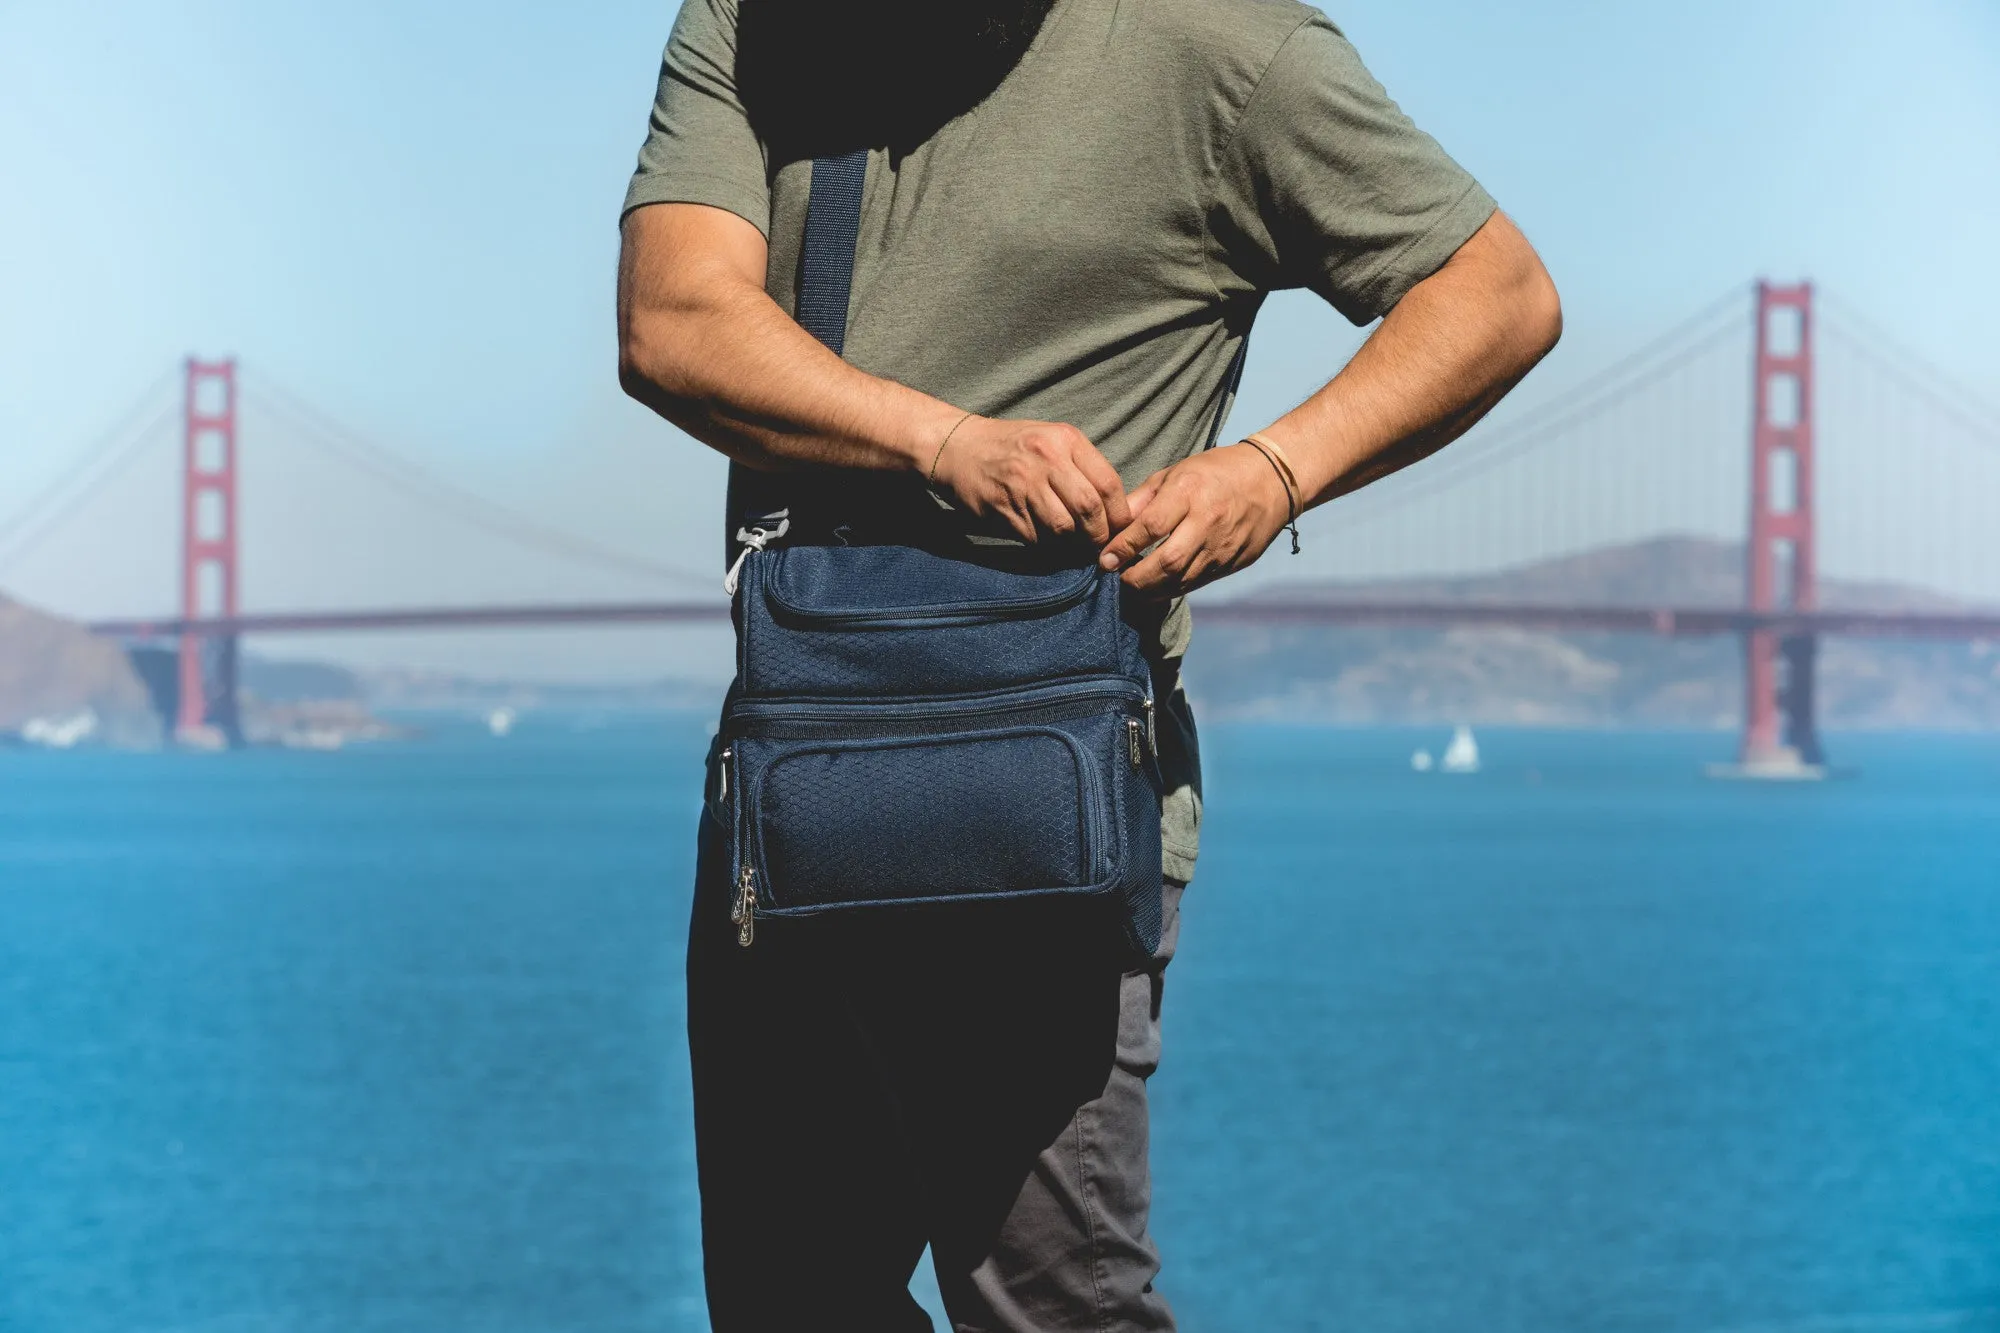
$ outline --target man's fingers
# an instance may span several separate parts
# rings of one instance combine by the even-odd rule
[[[1166,470],[1159,470],[1138,484],[1138,489],[1126,496],[1126,503],[1130,508],[1135,523],[1160,493],[1160,486],[1166,482]]]
[[[1028,543],[1034,543],[1039,537],[1035,516],[1028,505],[1004,497],[1001,501],[992,505],[987,514],[1000,516],[1014,533]]]
[[[1111,536],[1104,499],[1097,489],[1078,470],[1058,468],[1051,471],[1048,480],[1049,486],[1093,543],[1101,547]]]
[[[1182,590],[1191,576],[1192,569],[1203,550],[1203,535],[1197,523],[1184,521],[1155,546],[1151,552],[1123,575],[1126,586],[1139,593],[1176,592]]]
[[[1156,496],[1140,515],[1112,539],[1099,560],[1104,569],[1119,569],[1132,563],[1149,546],[1171,532],[1187,513],[1186,500],[1170,496]]]
[[[1170,469],[1164,469],[1153,474],[1131,493],[1127,501],[1131,518],[1135,521],[1153,501],[1169,473]]]
[[[1028,495],[1028,506],[1037,525],[1045,532],[1056,537],[1063,537],[1076,530],[1077,523],[1069,507],[1052,487],[1046,482]]]
[[[1099,491],[1105,507],[1108,530],[1107,536],[1114,535],[1128,526],[1131,521],[1129,502],[1123,490],[1123,482],[1113,472],[1109,491]]]
[[[1121,477],[1099,450],[1086,442],[1072,449],[1072,460],[1085,481],[1093,488],[1104,508],[1108,529],[1106,536],[1096,538],[1100,543],[1128,525],[1131,517]]]

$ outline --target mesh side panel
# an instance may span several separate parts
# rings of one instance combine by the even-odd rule
[[[759,817],[769,892],[780,907],[804,906],[846,901],[907,899],[1083,886],[1091,883],[1084,826],[1084,790],[1076,752],[1054,732],[1035,731],[940,742],[824,746],[794,751],[771,762],[759,785]]]
[[[1161,814],[1160,793],[1149,776],[1129,770],[1121,775],[1123,848],[1125,855],[1122,892],[1126,908],[1125,925],[1139,953],[1149,955],[1157,948],[1163,928]]]

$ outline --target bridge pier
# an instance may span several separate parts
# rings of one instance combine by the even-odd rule
[[[184,673],[175,735],[180,744],[201,748],[239,748],[244,743],[239,708],[239,638],[233,634],[194,641],[193,651],[200,659],[201,669],[192,686],[201,693],[191,700],[185,691],[190,687]],[[182,647],[184,663],[189,646],[185,638]],[[190,724],[189,717],[200,718]]]
[[[234,360],[206,364],[190,357],[185,364],[183,481],[183,621],[238,615],[237,462],[237,391]],[[178,743],[198,748],[232,748],[242,743],[237,706],[237,638],[233,635],[210,638],[183,632],[179,648],[179,689],[172,734]]]
[[[1812,285],[1781,286],[1757,284],[1749,526],[1746,554],[1746,609],[1761,614],[1817,611],[1816,559],[1813,496],[1814,456]],[[1745,634],[1744,724],[1738,760],[1728,775],[1767,778],[1818,778],[1825,774],[1815,715],[1817,637],[1760,627]]]
[[[1745,722],[1737,764],[1727,771],[1730,776],[1782,778],[1812,778],[1824,776],[1824,754],[1816,723],[1816,680],[1817,636],[1809,634],[1779,635],[1777,631],[1760,628],[1745,635],[1746,679]]]

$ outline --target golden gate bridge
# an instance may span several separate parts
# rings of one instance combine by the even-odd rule
[[[1485,627],[1741,638],[1744,704],[1738,763],[1747,775],[1813,775],[1821,769],[1814,686],[1819,641],[1828,636],[2000,640],[2000,609],[1834,609],[1820,606],[1824,399],[1832,395],[1873,446],[1840,461],[1865,477],[1858,510],[1877,509],[1899,480],[1916,476],[1963,510],[1885,540],[1958,543],[1932,563],[1963,572],[1991,572],[1996,540],[1985,508],[2000,484],[2000,416],[1899,349],[1857,313],[1822,321],[1812,286],[1757,283],[1748,315],[1748,414],[1747,487],[1734,498],[1744,522],[1742,599],[1735,605],[1660,605],[1642,595],[1622,603],[1484,602],[1269,588],[1253,596],[1198,598],[1198,619],[1213,625]],[[1437,563],[1491,569],[1506,551],[1575,549],[1593,539],[1671,531],[1690,475],[1708,486],[1745,436],[1718,424],[1718,352],[1740,366],[1744,299],[1735,293],[1618,363],[1506,424],[1486,424],[1443,454],[1329,508],[1340,517],[1336,540],[1379,552],[1400,537]],[[180,376],[180,607],[176,615],[96,620],[91,630],[175,654],[170,709],[179,739],[240,744],[237,677],[242,636],[299,632],[726,622],[729,608],[720,598],[299,611],[245,611],[241,605],[239,412],[243,378],[235,361],[187,360]],[[448,484],[363,441],[277,386],[262,386],[268,411],[287,429],[385,482],[525,548],[650,577],[700,578],[550,526]],[[15,557],[46,535],[150,436],[117,435],[0,531],[0,560]],[[1843,353],[1839,374],[1827,376],[1820,342],[1828,329]],[[1727,469],[1741,485],[1744,454]],[[1855,545],[1865,525],[1848,524]]]

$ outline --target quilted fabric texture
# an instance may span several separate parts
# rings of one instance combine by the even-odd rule
[[[864,615],[875,619],[905,613],[941,615],[956,609],[971,615],[995,616],[1034,602],[1076,601],[1093,578],[1092,570],[1074,567],[1023,573],[946,558],[908,546],[863,546],[844,550],[832,557],[806,546],[773,550],[767,587],[779,605],[805,615]]]
[[[1089,675],[1143,674],[1136,634],[1121,621],[1118,579],[1084,571],[1085,595],[1069,605],[1035,614],[1011,614],[1005,605],[1010,580],[1015,600],[1044,597],[1078,586],[1078,571],[1055,575],[1012,575],[907,548],[806,547],[785,551],[779,599],[772,597],[772,560],[754,558],[747,563],[740,601],[742,688],[751,696],[876,697],[966,693]],[[879,572],[891,586],[876,626],[831,624],[787,615],[784,606],[818,601],[824,612],[862,619],[858,586]],[[989,610],[942,622],[914,623],[897,619],[922,606],[976,608],[983,602]],[[893,566],[879,557],[885,549],[904,557]]]
[[[779,902],[802,906],[855,899],[910,899],[1088,886],[1095,878],[1086,852],[1085,782],[1072,744],[1050,732],[995,737],[795,749],[766,767],[758,793],[769,893]]]

